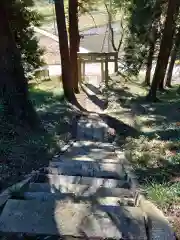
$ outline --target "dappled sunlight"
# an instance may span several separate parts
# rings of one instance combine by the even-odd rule
[[[67,202],[66,204],[61,204],[55,203],[55,221],[60,235],[65,236],[69,235],[77,237],[90,238],[94,237],[95,238],[101,237],[106,238],[117,238],[132,239],[136,236],[141,237],[142,229],[140,231],[140,226],[142,225],[143,219],[139,218],[140,219],[133,219],[133,215],[130,211],[125,208],[121,207],[121,208],[114,206],[100,206],[96,205],[92,206],[89,204],[79,204],[72,206],[72,204]],[[128,222],[128,219],[131,219],[131,226]],[[71,225],[68,225],[70,218]],[[122,221],[122,219],[126,219],[127,221]]]

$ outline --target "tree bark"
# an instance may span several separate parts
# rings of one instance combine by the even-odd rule
[[[147,62],[147,66],[145,80],[146,85],[150,86],[151,78],[151,74],[153,59],[155,49],[156,45],[156,43],[158,36],[158,27],[160,20],[160,19],[162,12],[162,6],[163,0],[156,0],[156,2],[153,11],[152,23],[150,28],[149,41],[149,49]]]
[[[172,33],[171,38],[171,44],[167,44],[169,53],[166,66],[163,76],[160,80],[159,83],[159,89],[160,91],[164,91],[164,85],[166,72],[168,65],[168,63],[171,52],[173,46],[173,42],[176,26],[176,20],[178,16],[180,3],[178,2],[180,1],[176,2],[177,0],[173,1],[172,1],[176,7],[175,11],[173,15],[173,21],[171,26],[171,30],[169,27],[170,32],[172,32],[171,35]]]
[[[159,54],[156,67],[155,72],[151,86],[150,90],[148,94],[147,98],[152,101],[156,101],[157,100],[156,96],[158,85],[160,85],[160,87],[163,87],[163,84],[166,70],[168,63],[169,56],[171,51],[173,40],[175,20],[176,20],[177,14],[176,15],[177,7],[179,10],[179,0],[175,0],[173,1],[169,0],[168,3],[167,15],[166,17],[163,34],[161,42]]]
[[[146,74],[145,78],[145,82],[147,86],[150,86],[151,79],[151,75],[152,65],[154,53],[156,41],[152,41],[150,44],[148,56],[147,63]]]
[[[4,106],[4,112],[6,117],[13,118],[22,123],[28,123],[32,127],[36,126],[37,120],[37,115],[29,99],[28,87],[28,83],[25,77],[24,72],[21,61],[21,56],[18,48],[17,48],[15,40],[11,26],[11,21],[10,16],[11,6],[12,2],[1,1],[0,6],[0,22],[1,20],[0,28],[0,90],[0,97],[2,102]]]
[[[171,58],[168,70],[166,81],[166,85],[167,87],[171,87],[171,83],[172,79],[173,69],[175,64],[177,52],[180,46],[180,27],[179,27],[177,32],[173,48],[171,54]]]
[[[78,19],[78,0],[69,0],[69,29],[70,47],[70,57],[72,73],[73,74],[74,88],[75,93],[79,93],[78,80],[78,62],[77,58],[78,58],[77,52],[79,51],[79,38]]]
[[[69,101],[72,102],[76,101],[76,99],[74,93],[74,89],[72,75],[70,60],[69,50],[68,43],[68,39],[66,25],[65,19],[64,2],[63,0],[55,0],[55,9],[57,22],[57,26],[59,39],[59,46],[61,59],[62,75],[62,80],[65,98]]]

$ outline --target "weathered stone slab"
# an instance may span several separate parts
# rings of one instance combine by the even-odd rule
[[[26,200],[30,200],[47,201],[54,201],[69,200],[73,200],[74,202],[78,202],[83,199],[78,197],[77,197],[71,193],[67,194],[61,193],[56,193],[40,192],[25,192],[24,194],[23,192],[22,198]]]
[[[118,158],[117,154],[115,153],[114,149],[109,149],[98,147],[98,145],[91,145],[93,146],[83,147],[73,147],[63,155],[56,159],[56,161],[61,161],[69,159],[76,160],[86,160],[91,161],[108,162],[123,162],[122,160]]]
[[[73,160],[78,161],[88,161],[100,163],[121,163],[121,160],[112,154],[107,154],[107,156],[105,152],[104,154],[100,153],[98,156],[98,153],[92,154],[91,152],[90,154],[80,155],[75,155],[71,156],[67,155],[60,156],[59,159],[53,159],[53,162],[66,162],[66,163]]]
[[[146,214],[146,219],[148,230],[148,235],[149,239],[156,240],[175,240],[175,237],[174,232],[170,225],[170,224],[167,219],[164,215],[162,211],[157,208],[154,204],[147,200],[142,196],[141,196],[139,201],[139,205],[144,213]]]
[[[85,204],[75,204],[70,202],[52,201],[44,202],[32,200],[27,201],[21,200],[9,200],[6,205],[0,218],[0,229],[1,233],[24,233],[44,235],[58,235],[64,237],[70,236],[86,238],[91,238],[96,237],[103,239],[111,238],[116,239],[130,239],[136,240],[138,239],[147,240],[144,223],[144,219],[140,208],[130,207],[105,206]]]
[[[76,184],[89,185],[96,188],[97,187],[99,186],[112,188],[112,187],[116,188],[121,187],[125,188],[129,188],[131,187],[128,182],[127,182],[123,180],[119,180],[104,178],[87,177],[77,176],[56,175],[47,174],[40,174],[37,179],[37,182],[46,182],[49,184],[59,186],[64,185],[62,186],[67,186],[70,184]]]
[[[129,189],[121,188],[109,188],[98,186],[85,185],[73,184],[69,184],[65,186],[61,185],[60,186],[56,185],[51,185],[47,183],[31,183],[29,187],[28,192],[40,192],[59,193],[66,193],[64,194],[72,193],[76,195],[77,196],[95,196],[104,197],[108,196],[117,197],[126,197],[132,198],[135,196],[134,195]]]
[[[91,196],[81,195],[76,195],[72,193],[58,193],[38,192],[25,192],[22,196],[24,200],[29,200],[48,201],[59,201],[70,200],[74,202],[75,203],[83,203],[81,202],[87,203],[91,202],[95,204],[100,204],[114,206],[134,206],[135,208],[135,202],[134,198],[120,197],[115,197],[109,196],[105,197],[97,196],[92,194]]]
[[[135,208],[135,200],[134,198],[120,197],[102,197],[91,195],[93,196],[86,196],[84,195],[78,196],[72,193],[57,193],[39,192],[26,192],[22,195],[23,199],[29,200],[48,201],[54,201],[71,200],[75,203],[83,202],[87,203],[91,202],[95,204],[105,205],[116,206],[134,206]]]
[[[71,148],[69,148],[67,152],[71,152],[72,149],[78,149],[82,150],[80,149],[87,151],[91,151],[93,149],[98,149],[103,151],[114,152],[114,150],[118,147],[113,146],[113,144],[112,143],[100,142],[96,142],[88,140],[81,140],[74,142]]]
[[[57,163],[62,162],[67,162],[65,163],[69,162],[72,162],[72,160],[75,161],[73,160],[82,161],[92,161],[94,160],[88,157],[90,156],[86,155],[71,155],[73,156],[69,155],[64,155],[60,157],[61,158],[54,161],[54,160],[51,162],[59,162]]]
[[[93,133],[93,127],[91,122],[86,119],[82,119],[82,118],[78,121],[77,128],[77,138],[84,139],[92,139]]]
[[[88,161],[72,161],[74,160],[66,162],[65,161],[61,162],[51,162],[49,167],[48,169],[48,173],[58,174],[67,175],[79,176],[96,177],[108,178],[123,179],[125,178],[126,173],[125,173],[122,165],[117,163],[103,163]]]
[[[82,139],[80,138],[92,140],[95,139],[101,141],[105,140],[104,139],[104,136],[107,126],[101,119],[96,119],[98,120],[87,118],[89,119],[81,118],[78,123],[77,126],[77,139]]]
[[[34,172],[34,174],[32,173],[29,177],[20,182],[17,183],[12,186],[11,186],[4,191],[0,194],[0,207],[2,207],[11,196],[11,193],[16,191],[21,192],[23,192],[27,187],[28,184],[29,186],[29,182],[32,181],[36,174]]]
[[[97,146],[101,148],[107,148],[105,149],[110,150],[114,149],[114,147],[111,143],[97,142],[92,141],[88,140],[90,141],[83,140],[79,140],[75,142],[74,141],[73,146],[78,147],[87,147],[91,148],[93,147],[97,147]]]

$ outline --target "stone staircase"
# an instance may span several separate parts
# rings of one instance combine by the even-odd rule
[[[123,152],[117,152],[117,149],[110,143],[104,141],[107,126],[104,123],[100,125],[100,120],[82,118],[79,122],[77,130],[77,139],[67,151],[63,154],[55,157],[49,164],[49,166],[38,171],[21,189],[12,191],[11,195],[2,208],[0,219],[0,232],[1,236],[14,236],[20,239],[103,239],[141,240],[158,239],[165,240],[173,238],[156,238],[152,233],[150,238],[147,222],[147,216],[138,203],[138,196],[140,191],[137,187],[126,165],[127,165]]]

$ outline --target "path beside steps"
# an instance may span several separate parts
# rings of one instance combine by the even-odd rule
[[[0,214],[0,236],[3,236],[2,240],[11,239],[45,239],[102,239],[141,240],[170,240],[174,239],[171,230],[165,228],[166,223],[162,222],[160,218],[151,216],[151,231],[148,224],[149,220],[148,217],[139,204],[138,196],[140,191],[133,176],[130,172],[123,152],[120,152],[114,144],[106,142],[106,137],[108,126],[96,115],[89,115],[89,117],[82,117],[77,124],[77,137],[75,142],[61,155],[54,157],[48,166],[38,171],[29,182],[19,189],[11,189],[11,196],[7,202],[1,207]],[[147,209],[152,209],[150,205]]]

